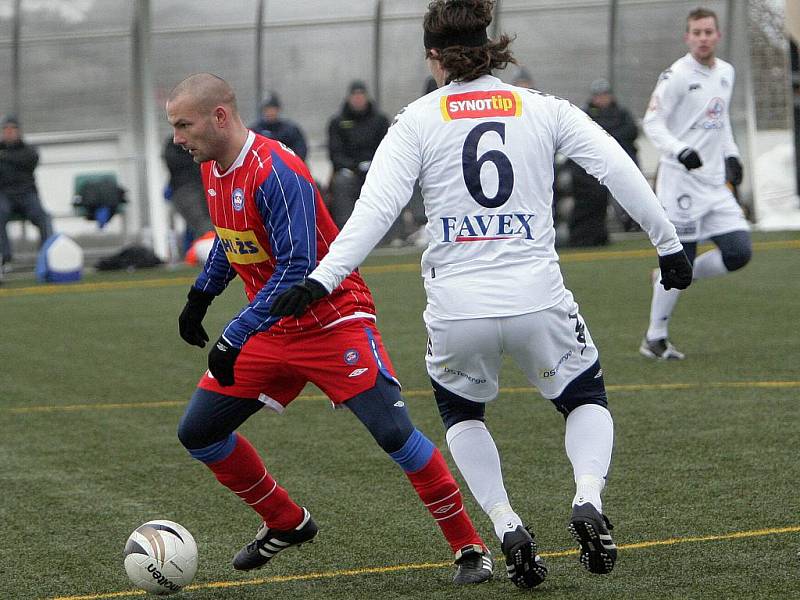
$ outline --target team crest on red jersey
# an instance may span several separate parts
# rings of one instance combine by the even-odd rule
[[[244,194],[241,188],[237,188],[233,190],[232,197],[232,203],[234,210],[239,211],[243,210],[244,206]]]
[[[360,357],[360,355],[358,351],[354,349],[350,349],[345,352],[344,356],[344,360],[346,364],[352,365],[357,363]]]

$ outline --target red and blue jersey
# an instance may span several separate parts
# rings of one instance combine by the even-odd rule
[[[201,165],[209,213],[217,234],[206,263],[194,286],[217,296],[237,274],[242,280],[250,303],[225,327],[222,336],[234,346],[240,347],[255,333],[268,331],[272,334],[294,333],[329,327],[343,320],[366,317],[374,319],[375,309],[370,290],[355,270],[330,295],[311,305],[309,311],[299,318],[270,316],[269,307],[278,295],[308,275],[326,254],[338,231],[306,166],[300,158],[279,142],[250,132],[238,157],[226,172],[220,174],[216,161],[209,161]]]

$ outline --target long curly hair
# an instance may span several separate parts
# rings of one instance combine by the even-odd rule
[[[514,39],[504,34],[495,40],[489,40],[485,45],[474,47],[459,45],[437,48],[438,53],[434,56],[429,48],[426,52],[426,57],[439,60],[442,68],[448,72],[448,81],[471,81],[483,75],[490,74],[496,69],[504,69],[508,64],[517,62],[508,47]],[[485,30],[491,23],[495,0],[433,0],[429,5],[423,24],[424,31],[431,34],[442,35],[453,35],[458,33]]]

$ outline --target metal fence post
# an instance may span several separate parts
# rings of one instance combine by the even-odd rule
[[[134,7],[134,21],[132,35],[132,73],[134,132],[135,132],[139,194],[148,209],[141,212],[148,215],[154,253],[163,260],[169,259],[167,216],[162,193],[161,174],[161,143],[159,139],[156,118],[155,95],[152,76],[152,52],[151,43],[152,25],[150,0],[136,0]]]
[[[263,58],[264,26],[263,21],[265,10],[265,6],[266,0],[257,0],[257,4],[255,24],[256,25],[255,46],[255,67],[254,80],[255,100],[256,104],[255,109],[256,118],[260,118],[260,108],[262,100],[264,96],[263,74],[264,64]]]
[[[381,107],[381,100],[382,96],[381,89],[381,73],[382,51],[381,52],[383,5],[383,0],[376,0],[375,11],[374,29],[373,62],[373,78],[374,98],[376,106]]]
[[[612,91],[617,90],[616,81],[615,57],[617,42],[617,16],[618,0],[610,0],[609,9],[609,28],[607,77]]]
[[[12,110],[15,115],[19,116],[21,105],[21,80],[20,57],[20,46],[21,24],[22,17],[21,14],[21,0],[15,0],[14,7],[12,42]]]

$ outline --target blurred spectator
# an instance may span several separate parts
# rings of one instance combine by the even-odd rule
[[[619,105],[611,89],[609,82],[603,79],[593,81],[590,87],[591,96],[584,110],[619,143],[629,156],[638,164],[637,150],[635,142],[639,132],[634,119],[629,110]]]
[[[173,143],[173,138],[170,136],[166,139],[162,155],[170,175],[168,187],[169,192],[168,196],[176,210],[187,224],[187,243],[212,229],[199,164],[195,163],[191,155],[180,146]]]
[[[12,260],[12,253],[6,227],[12,216],[19,215],[29,220],[39,229],[41,246],[52,233],[52,224],[50,215],[45,211],[40,201],[35,181],[34,172],[39,160],[38,152],[35,147],[28,145],[22,140],[19,122],[16,117],[9,115],[2,119],[2,138],[0,142],[0,249],[1,253],[0,270]]]
[[[269,97],[263,103],[261,109],[261,118],[249,127],[257,133],[281,142],[295,152],[301,159],[305,160],[308,151],[306,139],[300,127],[291,120],[279,117],[282,108],[280,98],[275,92],[271,92]]]
[[[423,95],[425,95],[439,88],[435,80],[432,76],[428,76],[425,81],[423,88]]]
[[[604,245],[608,243],[608,231],[606,222],[609,200],[613,204],[616,213],[626,231],[630,230],[635,225],[631,218],[613,199],[606,188],[573,161],[571,167],[573,192],[575,203],[569,222],[569,244],[573,246],[587,246]],[[638,133],[638,128],[630,112],[618,104],[612,92],[609,82],[604,79],[597,79],[591,83],[590,89],[591,97],[583,110],[617,141],[638,166],[637,149],[635,143]]]
[[[372,159],[377,148],[389,128],[389,119],[375,107],[368,95],[366,85],[360,81],[354,81],[349,86],[348,95],[339,113],[330,119],[328,127],[328,143],[330,159],[333,165],[333,175],[331,183],[331,198],[330,211],[337,226],[341,228],[349,217],[358,198]]]
[[[529,71],[523,67],[520,66],[514,76],[512,80],[512,85],[525,88],[534,88],[534,81]]]

